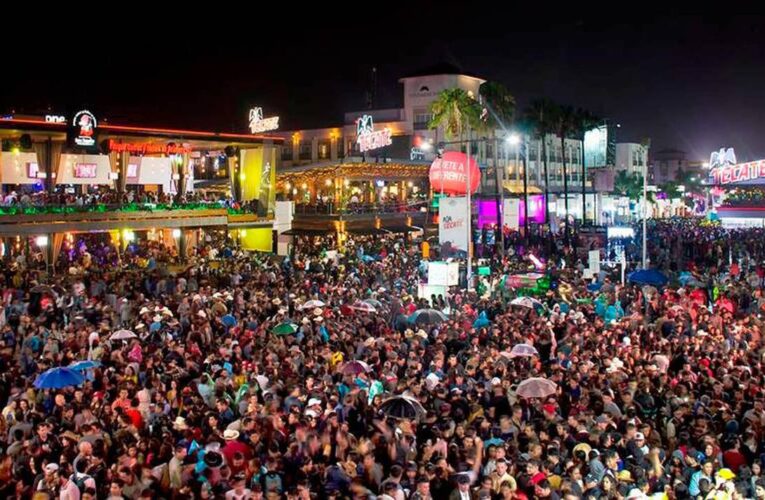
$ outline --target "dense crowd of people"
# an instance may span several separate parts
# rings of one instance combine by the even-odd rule
[[[419,287],[428,274],[418,245],[399,237],[300,238],[288,258],[247,254],[221,242],[217,251],[194,257],[188,267],[170,273],[161,263],[144,269],[133,265],[80,266],[82,272],[46,278],[22,261],[3,266],[0,281],[4,306],[0,315],[0,498],[173,498],[278,499],[341,498],[393,500],[728,498],[765,498],[763,470],[765,421],[763,339],[765,234],[760,230],[729,231],[691,221],[652,222],[649,235],[651,263],[669,279],[668,284],[621,283],[618,271],[607,269],[585,281],[585,264],[570,247],[550,237],[528,242],[509,237],[509,252],[489,258],[490,275],[481,277],[475,292],[453,287],[443,293],[421,298]],[[528,302],[518,300],[505,275],[532,269],[529,253],[543,260],[550,288]],[[42,372],[79,363],[82,380],[63,388],[40,388]],[[630,261],[638,260],[639,245],[625,247]]]

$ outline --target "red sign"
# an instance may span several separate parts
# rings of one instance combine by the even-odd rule
[[[443,154],[441,158],[436,158],[432,164],[429,172],[429,176],[431,187],[435,192],[443,192],[449,194],[464,194],[467,192],[468,178],[468,167],[467,154],[454,151],[448,151]],[[470,184],[471,193],[476,191],[480,181],[480,171],[477,163],[472,157],[469,164]]]
[[[97,164],[93,163],[80,163],[75,165],[74,174],[74,178],[96,178],[97,174]]]
[[[765,159],[751,162],[732,165],[728,165],[715,168],[712,172],[714,184],[718,184],[723,185],[738,182],[750,181],[758,179],[765,179]]]
[[[109,150],[113,152],[126,152],[140,154],[183,154],[190,153],[192,149],[189,145],[167,144],[137,143],[128,143],[120,142],[110,139],[108,145]]]

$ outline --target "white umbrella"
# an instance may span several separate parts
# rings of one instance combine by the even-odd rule
[[[530,398],[543,398],[555,394],[557,390],[557,385],[553,382],[544,378],[532,377],[521,382],[516,389],[516,394],[521,397],[529,399]]]
[[[124,329],[120,329],[115,332],[111,335],[110,340],[125,340],[133,338],[137,338],[136,334],[129,330]]]
[[[268,388],[269,382],[268,378],[262,375],[255,375],[253,378],[256,380],[259,385],[261,390],[265,391]]]
[[[512,358],[519,357],[531,357],[539,355],[538,351],[533,346],[523,343],[522,344],[518,344],[513,347],[508,356],[508,357]]]
[[[542,308],[542,304],[537,300],[530,297],[525,296],[523,297],[518,297],[511,301],[511,305],[533,309],[537,307]]]
[[[300,307],[300,310],[306,310],[310,309],[321,308],[325,306],[325,303],[319,300],[310,300],[306,302]]]
[[[375,313],[377,312],[374,306],[368,303],[364,302],[358,302],[351,306],[352,309],[368,313]]]

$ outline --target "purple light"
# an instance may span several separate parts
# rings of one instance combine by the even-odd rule
[[[538,194],[533,195],[529,195],[528,198],[530,210],[529,211],[530,217],[529,222],[541,224],[545,223],[545,202],[544,195]],[[524,200],[521,198],[519,209],[519,225],[524,225],[526,211],[525,210]]]
[[[497,208],[497,204],[495,200],[480,200],[477,202],[478,210],[477,227],[482,228],[487,225],[494,225],[498,223]]]

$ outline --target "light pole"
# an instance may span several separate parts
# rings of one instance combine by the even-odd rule
[[[647,162],[648,158],[647,153],[650,143],[642,145],[643,152],[645,153],[645,157],[643,163],[643,210],[642,245],[642,268],[647,270],[647,181],[648,167]]]
[[[467,207],[467,217],[466,221],[468,238],[466,272],[467,288],[467,292],[472,291],[472,227],[471,186],[471,170],[470,166],[471,152],[471,131],[469,123],[467,129],[467,187],[466,191]]]

